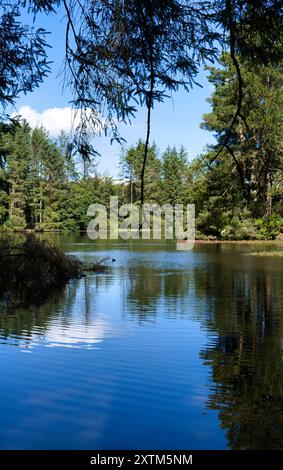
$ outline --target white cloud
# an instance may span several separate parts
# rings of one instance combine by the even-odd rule
[[[38,112],[29,105],[25,105],[20,107],[18,111],[12,114],[12,118],[19,115],[29,123],[33,128],[42,126],[53,136],[58,135],[62,130],[68,133],[72,131],[79,124],[80,118],[80,112],[75,112],[71,107],[55,108],[49,108],[41,112]]]
[[[58,135],[62,129],[66,132],[70,132],[72,128],[74,121],[74,113],[71,107],[57,108],[49,108],[40,113],[27,105],[19,108],[18,112],[13,113],[12,117],[19,115],[29,123],[33,127],[37,127],[42,126],[49,131],[51,135]]]

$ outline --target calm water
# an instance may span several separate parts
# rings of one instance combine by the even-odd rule
[[[108,255],[117,259],[109,273],[91,276],[72,283],[62,292],[56,294],[41,308],[8,312],[0,310],[0,449],[154,449],[210,449],[283,448],[283,258],[250,256],[249,252],[263,248],[258,245],[200,245],[190,252],[176,252],[174,244],[110,242],[92,243],[86,237],[76,236],[57,239],[65,250],[88,262]]]

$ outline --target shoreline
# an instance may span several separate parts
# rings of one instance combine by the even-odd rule
[[[282,238],[270,239],[264,239],[260,240],[256,239],[251,239],[241,240],[235,239],[231,240],[213,239],[195,239],[194,243],[199,245],[200,244],[259,244],[270,243],[283,244],[283,234]],[[26,229],[27,230],[11,231],[0,231],[0,235],[20,235],[18,234],[27,235],[35,235],[33,236],[40,235],[48,234],[61,235],[80,235],[87,234],[87,230],[81,231],[66,232],[58,230],[49,230],[41,231]],[[180,240],[174,239],[170,241],[180,242],[184,242],[186,240]],[[151,240],[157,242],[160,240]],[[106,240],[111,241],[111,238]]]

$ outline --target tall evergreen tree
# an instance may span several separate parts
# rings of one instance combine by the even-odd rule
[[[27,221],[26,216],[28,204],[28,197],[29,189],[27,183],[28,176],[30,171],[32,151],[30,133],[30,128],[28,124],[24,122],[22,125],[16,125],[16,128],[12,134],[10,133],[6,133],[6,144],[8,152],[7,167],[7,180],[9,184],[9,217],[6,226],[18,230],[23,229],[27,227]]]
[[[184,197],[186,165],[187,164],[186,157],[186,152],[183,146],[179,151],[174,147],[172,148],[168,147],[162,157],[162,180],[163,202],[173,205],[177,203],[181,203],[184,201]]]
[[[215,90],[209,101],[212,105],[212,112],[204,116],[202,127],[214,132],[218,142],[215,151],[224,144],[224,151],[217,165],[222,168],[229,162],[231,174],[236,170],[242,190],[243,197],[246,202],[246,206],[259,216],[265,215],[270,216],[273,211],[273,198],[278,200],[279,194],[275,194],[273,189],[282,172],[283,166],[283,150],[281,137],[283,132],[282,113],[283,102],[282,97],[282,86],[283,80],[282,65],[258,67],[247,64],[242,64],[243,90],[244,96],[242,106],[242,112],[237,119],[229,142],[225,142],[225,137],[227,130],[227,125],[233,116],[237,86],[237,78],[230,59],[226,54],[221,61],[222,68],[209,67],[209,80],[215,86]]]
[[[143,161],[145,144],[142,140],[139,140],[136,146],[130,147],[126,152],[122,164],[124,175],[129,177],[129,192],[131,191],[131,183],[132,185],[132,202],[140,201],[141,189],[140,173],[143,165]],[[161,162],[158,156],[157,146],[154,144],[148,147],[148,162],[145,174],[145,203],[156,202],[160,202],[161,198],[161,188],[160,184],[161,172]],[[131,198],[129,193],[128,197],[128,202],[130,202]]]

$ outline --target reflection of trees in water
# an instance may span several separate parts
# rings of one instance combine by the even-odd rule
[[[283,449],[283,295],[282,291],[283,273],[276,260],[266,262],[248,258],[227,257],[221,258],[221,253],[219,258],[211,258],[211,262],[196,266],[191,270],[164,271],[141,265],[132,269],[125,290],[127,307],[131,314],[142,320],[160,312],[165,316],[186,314],[201,322],[209,334],[207,347],[202,350],[201,355],[205,364],[212,368],[212,380],[211,391],[207,405],[211,409],[218,410],[222,428],[227,430],[228,445],[233,449],[253,448],[258,449]]]
[[[81,281],[74,281],[59,291],[53,293],[43,305],[26,309],[20,308],[9,310],[3,308],[0,312],[0,341],[7,339],[11,336],[18,338],[23,338],[27,343],[31,340],[34,332],[42,336],[47,332],[51,323],[59,319],[62,327],[67,327],[72,323],[73,309],[79,286],[83,287]],[[88,316],[88,310],[86,307],[84,314],[86,323]],[[88,295],[87,286],[84,286],[86,296]],[[89,305],[86,301],[85,305]]]
[[[96,292],[101,292],[107,303],[107,292],[111,293],[113,283],[118,283],[123,301],[123,311],[140,321],[153,317],[157,314],[168,317],[186,315],[202,323],[209,335],[207,345],[200,353],[205,364],[211,368],[211,388],[207,408],[218,410],[222,428],[227,430],[228,445],[233,449],[249,448],[264,449],[283,449],[283,295],[282,291],[283,273],[277,261],[260,262],[247,256],[247,261],[241,260],[240,265],[233,256],[221,257],[221,253],[215,258],[206,259],[203,265],[199,264],[186,269],[158,269],[137,261],[127,269],[120,269],[117,275],[95,276],[72,283],[61,292],[55,295],[44,305],[39,308],[26,310],[18,310],[12,314],[0,312],[0,341],[12,335],[16,338],[24,336],[25,341],[29,341],[34,331],[41,335],[46,333],[50,324],[59,320],[61,326],[67,327],[72,324],[74,314],[79,314],[85,325],[91,324],[95,310]]]
[[[204,362],[212,368],[213,385],[207,406],[220,411],[219,415],[222,427],[226,429],[229,446],[233,449],[283,449],[283,366],[282,359],[283,325],[283,304],[282,289],[283,273],[255,269],[247,272],[221,269],[218,265],[218,269],[205,274],[211,278],[206,280],[209,292],[209,286],[214,285],[214,290],[208,294],[213,296],[213,308],[208,315],[203,317],[202,321],[213,334],[208,345],[201,353]]]
[[[156,269],[139,265],[138,267],[130,268],[129,277],[129,281],[126,300],[128,311],[135,316],[139,316],[140,320],[147,318],[149,316],[155,315],[157,311],[157,305],[161,295],[161,280],[160,271]]]
[[[187,270],[179,271],[170,271],[158,269],[140,264],[131,268],[127,275],[124,302],[125,302],[124,309],[134,317],[138,317],[140,321],[156,315],[159,309],[162,309],[162,315],[169,316],[176,316],[186,311],[186,304],[185,300],[188,294],[190,278],[190,275]]]
[[[227,430],[228,445],[234,449],[250,448],[261,449],[274,449],[283,448],[283,378],[282,355],[283,333],[283,297],[281,293],[283,274],[279,269],[271,270],[272,265],[258,265],[256,261],[232,259],[228,256],[190,269],[168,271],[142,265],[134,266],[125,282],[125,305],[129,313],[141,321],[158,313],[168,316],[178,316],[182,313],[199,320],[209,333],[208,344],[200,353],[205,364],[210,366],[212,371],[212,380],[211,391],[207,405],[211,409],[218,410],[222,428]]]

